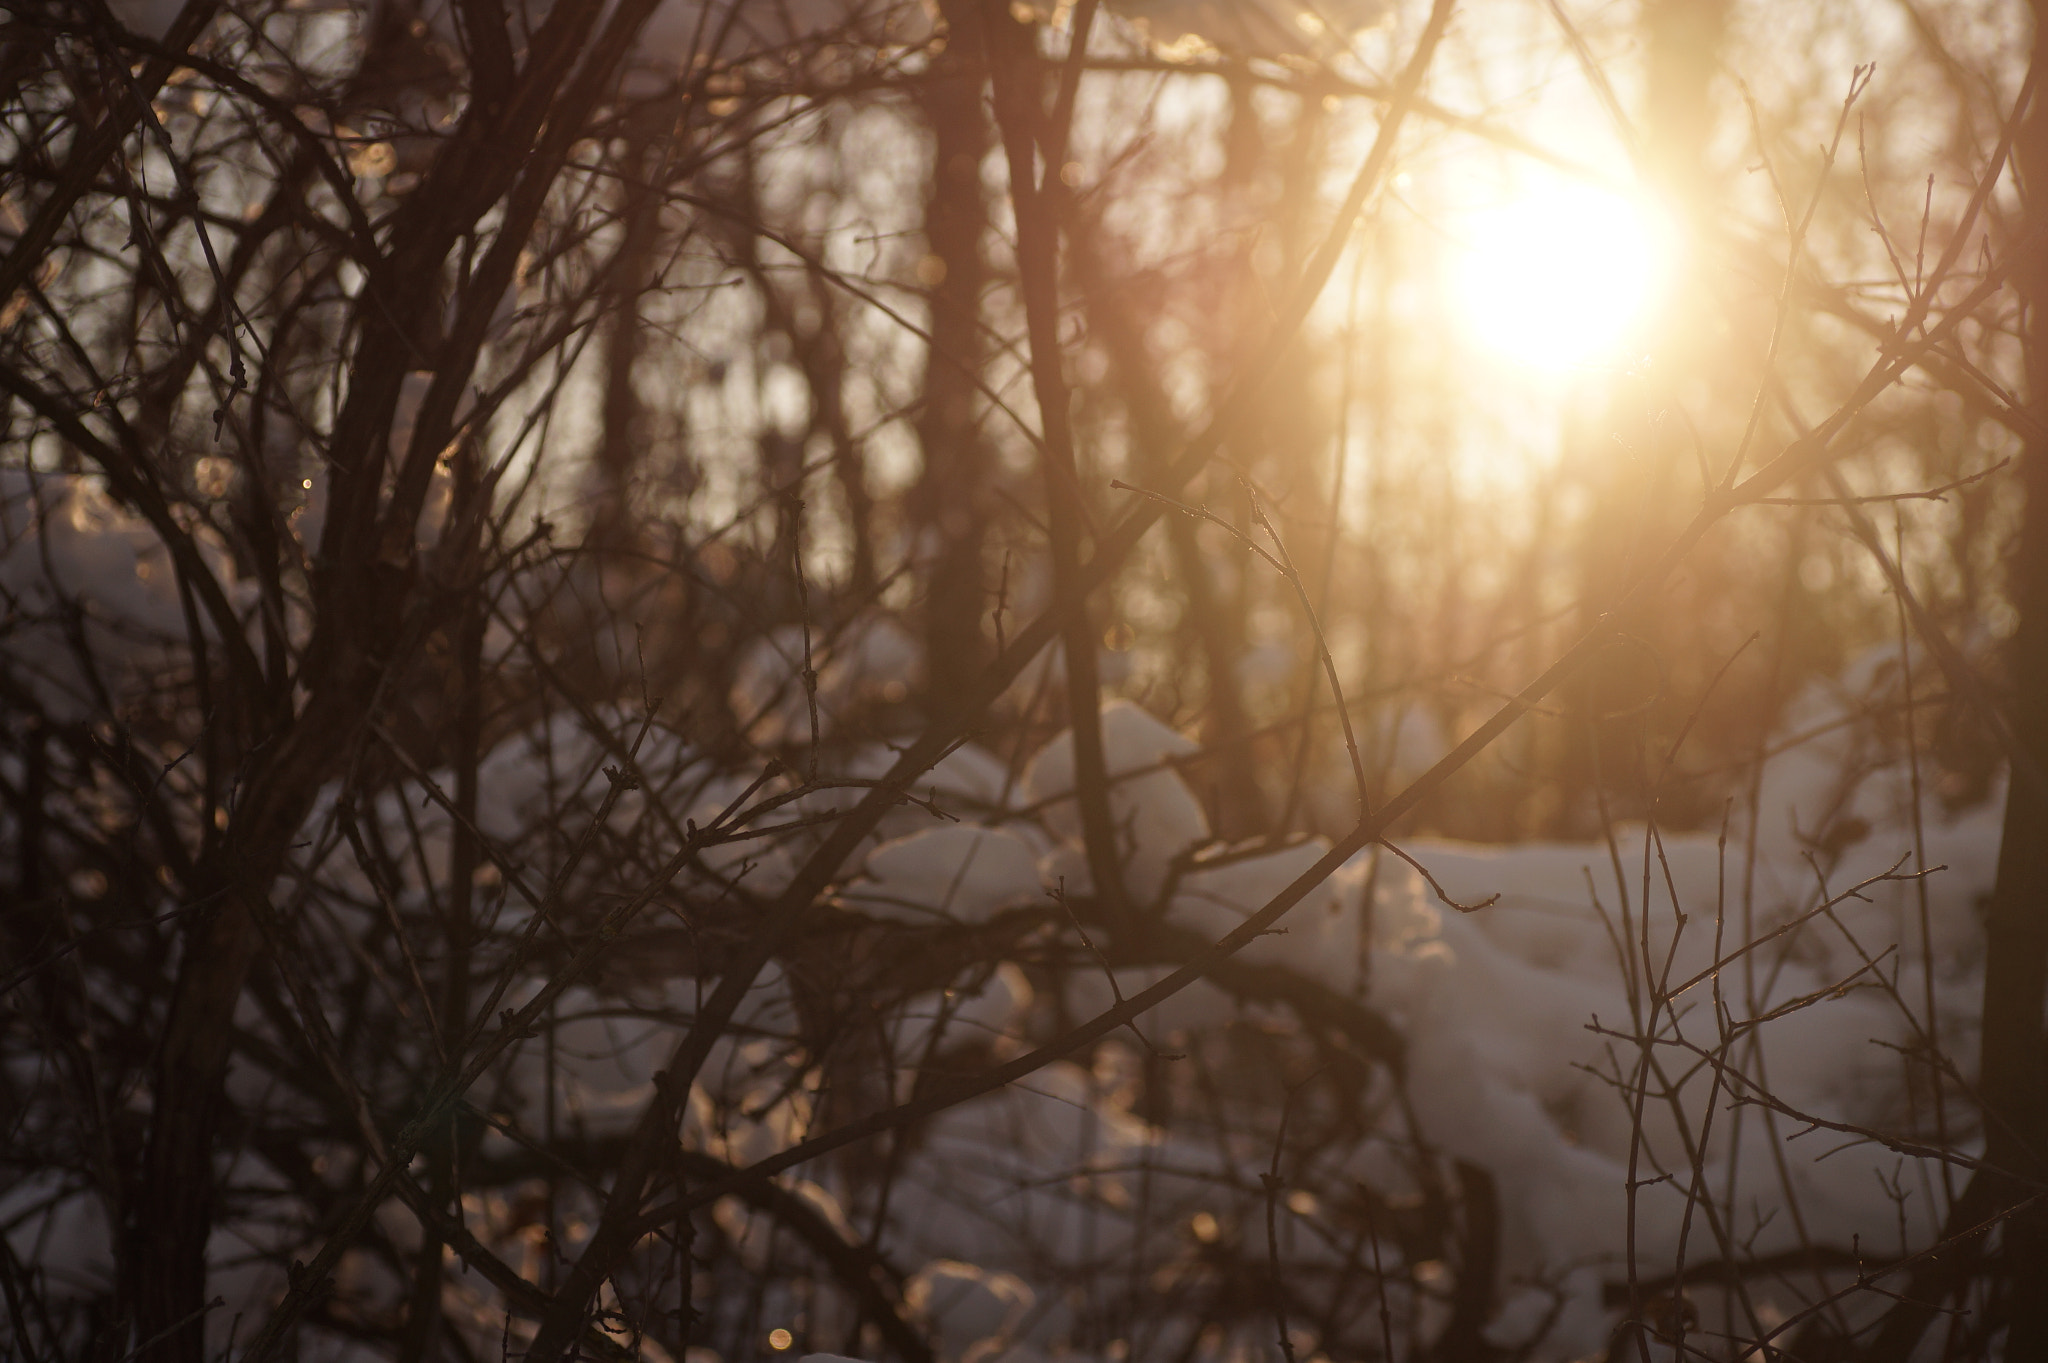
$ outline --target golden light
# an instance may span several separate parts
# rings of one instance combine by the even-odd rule
[[[779,1352],[788,1350],[794,1345],[794,1337],[789,1330],[779,1327],[769,1332],[768,1341],[771,1348]]]
[[[1528,187],[1490,207],[1468,214],[1452,224],[1451,286],[1463,328],[1485,349],[1522,364],[1543,369],[1629,362],[1651,304],[1661,289],[1670,264],[1670,232],[1660,213],[1630,197],[1583,184],[1554,180]]]

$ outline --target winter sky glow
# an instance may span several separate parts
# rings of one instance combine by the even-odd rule
[[[1526,183],[1513,193],[1466,215],[1452,230],[1450,282],[1456,314],[1469,335],[1488,351],[1521,364],[1553,370],[1587,363],[1623,363],[1669,268],[1668,234],[1652,208],[1614,192],[1551,177]]]

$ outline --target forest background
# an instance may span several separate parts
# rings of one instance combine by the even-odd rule
[[[706,1363],[826,1350],[878,1360],[2048,1357],[2048,348],[2037,16],[2015,3],[1437,0],[1424,3],[555,0],[71,0],[14,7],[0,44],[0,1351],[24,1359],[631,1357]]]

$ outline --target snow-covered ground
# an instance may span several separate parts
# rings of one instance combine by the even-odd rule
[[[1382,847],[1355,856],[1225,971],[1176,995],[1100,1045],[916,1125],[880,1157],[833,1156],[781,1177],[830,1225],[904,1272],[901,1299],[950,1361],[1163,1348],[1182,1318],[1270,1334],[1263,1307],[1225,1311],[1219,1281],[1281,1256],[1312,1349],[1377,1339],[1380,1292],[1419,1338],[1441,1327],[1472,1249],[1441,1237],[1476,1213],[1430,1215],[1451,1180],[1486,1175],[1498,1208],[1487,1338],[1557,1360],[1597,1353],[1614,1325],[1617,1285],[1659,1280],[1679,1263],[1758,1261],[1801,1248],[1886,1255],[1926,1244],[1945,1204],[1941,1169],[1858,1133],[1973,1150],[1975,1117],[1950,1084],[1937,1112],[1923,1061],[1933,1045],[1969,1071],[1982,952],[1975,905],[1991,886],[1999,800],[1950,813],[1924,807],[1917,855],[1906,771],[1861,718],[1895,686],[1896,656],[1881,650],[1791,709],[1785,733],[1815,735],[1775,757],[1728,838],[1623,826],[1596,843],[1481,846],[1415,838],[1402,847],[1440,886]],[[1125,883],[1152,930],[1080,929],[1091,886],[1072,802],[1073,744],[1056,736],[1017,768],[971,743],[952,752],[916,789],[955,822],[909,806],[888,816],[813,914],[819,949],[795,949],[762,974],[692,1090],[684,1147],[739,1167],[918,1091],[921,1081],[1011,1057],[1138,990],[1257,910],[1328,850],[1324,841],[1221,847],[1180,770],[1200,746],[1130,701],[1113,700],[1101,713]],[[577,903],[629,891],[688,825],[794,829],[712,847],[649,912],[648,932],[557,1001],[548,1037],[515,1047],[471,1094],[505,1128],[600,1144],[627,1132],[718,974],[695,933],[744,931],[747,897],[779,890],[852,787],[788,795],[797,777],[718,765],[660,726],[638,741],[635,775],[569,880],[563,832],[593,818],[641,723],[611,710],[558,717],[505,738],[482,760],[477,826],[489,843],[476,969],[519,1005],[560,957],[522,945],[583,924]],[[81,482],[10,475],[0,574],[33,633],[76,597],[101,654],[141,669],[184,628],[148,532]],[[312,947],[380,941],[387,911],[424,923],[434,903],[422,869],[447,865],[450,817],[420,782],[402,780],[358,817],[397,858],[401,884],[374,886],[340,834],[334,799],[314,812],[300,874],[329,914]],[[54,1172],[0,1194],[9,1245],[62,1289],[90,1294],[110,1282],[112,1238],[97,1195]],[[225,1157],[246,1190],[216,1234],[216,1291],[255,1316],[279,1290],[274,1258],[305,1253],[306,1210],[245,1151]],[[883,625],[816,644],[828,776],[872,781],[893,759],[881,744],[831,746],[837,706],[918,666],[909,638]],[[711,1210],[739,1265],[786,1283],[768,1307],[822,1341],[830,1303],[789,1293],[768,1210],[727,1198]],[[798,636],[772,635],[739,673],[739,695],[789,742],[808,738]],[[517,1181],[465,1194],[472,1231],[535,1273],[530,1188]],[[837,989],[936,942],[967,943],[957,963],[907,992],[874,991],[851,1022]],[[318,1103],[252,1054],[230,1071],[230,1097],[244,1112],[318,1116]],[[396,1122],[429,1058],[413,1033],[365,1083],[373,1108]],[[1734,1325],[1767,1329],[1821,1288],[1813,1274],[1797,1284],[1758,1282]],[[61,650],[9,655],[25,686],[77,694]],[[404,1285],[368,1256],[352,1256],[344,1286],[365,1300],[396,1299]],[[558,1215],[557,1244],[572,1254],[598,1206],[572,1190]],[[567,922],[535,923],[531,896],[561,882]],[[506,1328],[489,1292],[465,1279],[480,1330]],[[519,1141],[493,1129],[482,1154],[511,1161]],[[273,1026],[252,1002],[241,1019],[253,1037]],[[409,1218],[393,1206],[381,1218],[398,1244]],[[25,1091],[37,1057],[8,1056]],[[1228,1340],[1200,1336],[1196,1353],[1223,1357]],[[1328,1305],[1329,1338],[1305,1314]]]

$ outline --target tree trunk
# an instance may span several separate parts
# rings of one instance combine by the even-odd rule
[[[985,507],[990,457],[978,429],[976,379],[985,350],[979,304],[988,274],[980,250],[989,219],[980,170],[993,142],[982,100],[985,80],[980,8],[970,0],[945,0],[939,7],[949,30],[946,47],[922,90],[920,105],[933,139],[932,179],[925,214],[927,253],[918,270],[929,292],[931,342],[917,432],[925,466],[908,508],[915,533],[930,536],[933,555],[924,615],[928,684],[934,698],[960,695],[987,659],[980,620],[988,604],[984,581]]]
[[[2011,262],[2011,277],[2022,306],[2025,398],[2031,421],[2019,470],[2024,496],[2022,522],[2006,585],[2019,619],[2007,652],[2007,715],[2015,744],[2032,762],[2012,761],[1996,880],[1988,910],[1978,1093],[1986,1109],[1984,1163],[1951,1207],[1942,1234],[1956,1243],[1916,1268],[1863,1355],[1874,1363],[1906,1363],[1937,1313],[1968,1291],[1992,1246],[1980,1228],[1998,1226],[1991,1299],[2003,1303],[2006,1358],[2048,1358],[2048,1204],[2027,1201],[2048,1173],[2048,1033],[2044,1033],[2044,1004],[2048,1004],[2048,793],[2025,774],[2048,763],[2048,441],[2040,434],[2048,420],[2048,256],[2039,243],[2048,221],[2048,110],[2038,96],[2021,112],[2012,157],[2022,208],[2012,244],[2029,243]],[[2039,71],[2048,39],[2043,2],[2036,0],[2031,69]]]
[[[2043,1028],[2044,999],[2048,997],[2048,795],[2013,763],[1997,875],[1988,917],[1980,1091],[1991,1112],[1986,1131],[1986,1162],[2034,1181],[2048,1176],[2048,1047]],[[2020,615],[2008,658],[2013,738],[2038,772],[2048,761],[2048,444],[2039,433],[2048,414],[2048,256],[2037,243],[2048,207],[2048,111],[2038,96],[2024,112],[2014,147],[2015,170],[2022,200],[2020,240],[2033,242],[2013,264],[2013,280],[2021,301],[2026,391],[2033,433],[2027,438],[2020,470],[2026,504],[2007,590]],[[2016,1213],[2003,1229],[2010,1358],[2048,1358],[2048,1208],[2036,1203]],[[2037,0],[2033,60],[2038,70],[2048,32]],[[2017,1203],[2031,1191],[2016,1183],[2002,1191],[2001,1205]]]

